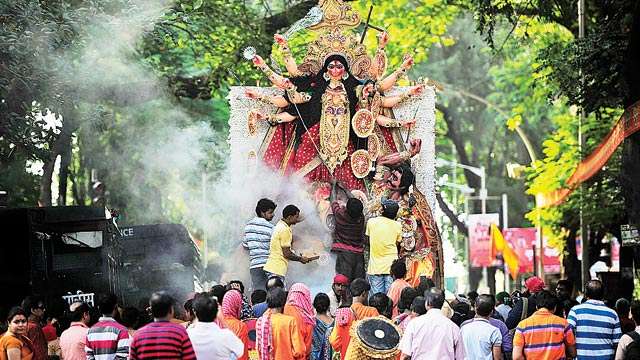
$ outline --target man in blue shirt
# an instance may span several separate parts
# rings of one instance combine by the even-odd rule
[[[569,324],[574,330],[576,341],[577,354],[579,359],[600,359],[605,360],[613,359],[621,334],[620,324],[618,316],[616,312],[606,306],[602,300],[604,296],[604,289],[601,281],[597,280],[591,280],[586,284],[585,294],[587,301],[582,304],[574,306],[569,313],[567,320]]]
[[[265,285],[267,281],[267,276],[263,268],[269,256],[270,242],[274,226],[270,221],[273,219],[276,205],[272,200],[264,198],[258,201],[255,211],[257,216],[250,220],[245,228],[245,237],[242,243],[243,247],[248,250],[250,259],[250,272],[253,290],[261,289],[265,291]]]

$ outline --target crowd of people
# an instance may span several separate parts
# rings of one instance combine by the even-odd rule
[[[302,282],[286,284],[288,261],[307,263],[314,259],[294,253],[292,226],[301,220],[299,209],[293,205],[285,206],[279,223],[272,225],[276,204],[268,199],[261,199],[256,206],[256,216],[246,226],[243,244],[250,256],[251,292],[238,280],[213,286],[209,291],[190,295],[179,301],[164,291],[155,292],[141,307],[121,307],[116,295],[106,294],[96,297],[94,305],[82,302],[48,304],[56,311],[48,311],[42,298],[30,296],[9,312],[0,340],[0,360],[61,358],[66,360],[159,359],[250,359],[271,360],[310,359],[315,360],[406,359],[640,359],[640,302],[621,299],[611,309],[603,302],[604,290],[601,280],[591,280],[586,283],[583,297],[575,299],[573,282],[561,279],[552,290],[536,275],[525,280],[523,292],[489,294],[467,293],[445,300],[445,292],[426,276],[414,287],[405,281],[407,270],[405,258],[399,258],[397,248],[402,229],[395,220],[399,204],[384,200],[380,216],[364,220],[362,202],[351,197],[345,204],[335,201],[331,204],[335,218],[333,251],[337,254],[335,273],[325,290],[315,294]],[[368,346],[367,331],[376,339],[376,346]]]
[[[82,302],[70,303],[59,318],[48,317],[43,299],[31,296],[9,312],[0,341],[0,359],[70,359],[110,360],[115,359],[321,359],[362,359],[355,355],[363,342],[352,339],[360,334],[353,331],[365,319],[382,319],[398,328],[399,342],[390,345],[397,350],[393,359],[640,359],[640,302],[619,299],[612,310],[603,303],[603,284],[598,280],[588,281],[584,295],[579,304],[572,296],[571,282],[565,280],[558,283],[555,290],[549,290],[539,277],[527,278],[524,291],[496,295],[471,293],[446,300],[444,291],[424,277],[417,287],[405,286],[393,297],[393,284],[388,293],[373,293],[370,283],[361,277],[350,281],[344,274],[336,274],[328,291],[313,295],[304,283],[295,283],[287,289],[279,276],[268,277],[265,290],[256,289],[247,298],[241,281],[215,286],[208,292],[193,294],[179,307],[172,295],[162,291],[152,294],[146,308],[121,307],[116,296],[107,294],[97,297],[95,306]],[[400,279],[403,272],[402,261],[396,260],[391,267],[394,278]]]

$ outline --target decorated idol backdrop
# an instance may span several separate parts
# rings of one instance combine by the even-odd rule
[[[432,212],[435,205],[435,132],[435,89],[427,84],[402,87],[395,86],[413,64],[411,56],[406,56],[397,69],[388,69],[384,48],[389,39],[387,33],[379,33],[376,51],[366,49],[355,29],[360,23],[360,16],[341,0],[324,0],[284,35],[275,34],[274,41],[284,55],[284,63],[267,62],[250,47],[244,50],[244,56],[263,72],[271,87],[233,87],[230,93],[230,160],[233,176],[238,178],[260,176],[266,171],[286,180],[273,182],[272,196],[293,192],[313,205],[303,209],[304,222],[294,227],[294,249],[309,255],[321,255],[320,260],[312,267],[292,263],[289,275],[295,277],[299,271],[334,271],[328,251],[331,244],[332,216],[329,204],[331,191],[335,190],[341,200],[353,195],[363,201],[367,218],[380,215],[382,199],[392,199],[401,204],[397,219],[404,225],[400,256],[405,256],[409,270],[408,279],[416,284],[421,276],[428,276],[441,284],[443,275],[441,239]],[[314,35],[306,45],[306,56],[298,63],[291,55],[287,37],[304,27]]]

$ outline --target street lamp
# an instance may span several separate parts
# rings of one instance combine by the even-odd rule
[[[477,167],[450,161],[440,158],[436,158],[436,166],[439,167],[450,166],[457,167],[468,170],[480,178],[481,182],[481,186],[478,193],[479,197],[481,201],[482,213],[485,214],[486,212],[486,201],[488,198],[488,192],[486,188],[486,174],[484,166]]]

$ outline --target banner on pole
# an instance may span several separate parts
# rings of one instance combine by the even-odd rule
[[[593,152],[580,162],[566,183],[568,187],[555,190],[548,193],[541,193],[536,195],[537,207],[556,206],[563,202],[579,184],[589,179],[601,169],[607,162],[625,138],[630,136],[640,129],[640,100],[626,109],[621,117],[616,124]]]
[[[491,234],[490,232],[491,224],[499,224],[499,213],[492,213],[490,214],[472,214],[468,216],[467,224],[469,232],[469,255],[470,265],[473,267],[483,267],[492,266],[493,260],[491,257],[492,251]]]
[[[519,273],[530,273],[534,271],[534,246],[536,246],[536,237],[537,233],[536,228],[508,228],[503,230],[504,237],[511,245],[519,259]],[[543,240],[545,244],[543,262],[546,273],[556,273],[560,272],[560,261],[558,252],[555,248],[551,247],[546,244],[546,239]]]

